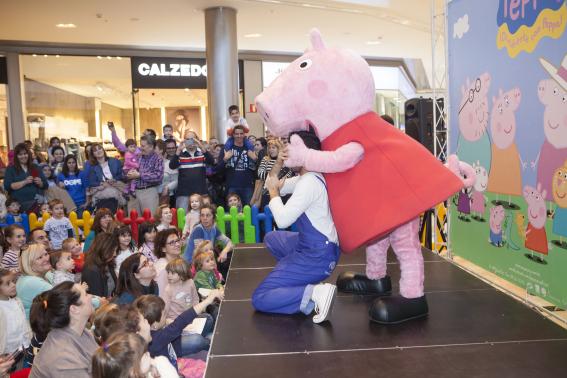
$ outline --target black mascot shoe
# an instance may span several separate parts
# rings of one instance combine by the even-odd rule
[[[391,297],[379,298],[374,301],[369,311],[370,319],[375,322],[382,324],[392,324],[399,323],[417,318],[426,316],[428,313],[428,307],[425,295],[421,297],[410,299],[397,295]]]
[[[391,292],[391,284],[390,277],[386,275],[383,279],[374,280],[370,279],[363,274],[360,274],[352,272],[343,272],[338,277],[336,283],[337,287],[340,292],[351,293],[363,295],[389,295]]]

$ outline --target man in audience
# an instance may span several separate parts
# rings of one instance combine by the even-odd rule
[[[254,182],[254,175],[255,163],[257,159],[256,153],[252,150],[248,150],[244,145],[245,131],[243,126],[237,124],[233,130],[234,145],[231,150],[226,151],[224,155],[224,159],[226,170],[226,185],[228,189],[228,193],[235,193],[239,195],[242,201],[243,205],[248,205],[253,194]]]
[[[140,141],[141,156],[138,171],[134,170],[128,171],[127,179],[137,179],[135,192],[138,204],[138,210],[140,215],[144,209],[149,209],[153,214],[159,205],[158,186],[162,183],[164,172],[163,158],[155,152],[156,139],[148,135],[143,135]]]
[[[169,124],[167,124],[163,126],[163,133],[162,140],[165,142],[170,139],[176,140],[173,134],[173,126]]]
[[[169,139],[165,141],[164,171],[163,186],[161,194],[162,198],[160,202],[168,204],[172,207],[175,207],[175,202],[174,202],[176,190],[178,185],[178,169],[171,169],[170,166],[171,159],[176,156],[177,146],[177,142],[173,139]]]
[[[51,243],[46,232],[40,227],[36,227],[30,232],[29,239],[29,243],[36,243],[43,244],[45,248],[48,252],[51,251]]]
[[[209,152],[205,151],[204,147],[194,131],[186,130],[184,139],[178,146],[175,156],[172,157],[169,165],[170,169],[179,169],[178,186],[176,194],[176,208],[182,208],[187,211],[190,195],[195,193],[200,194],[207,194],[206,175],[206,164],[213,164],[214,160]]]

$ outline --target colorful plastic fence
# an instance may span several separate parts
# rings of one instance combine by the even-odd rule
[[[235,207],[230,207],[229,214],[225,214],[224,208],[219,206],[217,209],[216,219],[218,228],[226,235],[226,222],[230,222],[230,229],[231,239],[233,243],[240,243],[239,238],[239,222],[243,222],[244,232],[244,243],[256,243],[256,235],[254,227],[252,224],[251,206],[245,205],[241,214],[238,213],[238,209]]]
[[[80,238],[79,229],[82,229],[85,236],[89,234],[94,220],[89,211],[83,211],[82,219],[78,219],[78,215],[75,211],[69,212],[69,219],[73,227],[75,237],[78,241]],[[33,213],[29,215],[29,229],[32,230],[36,228],[43,228],[44,224],[50,217],[50,213],[43,213],[41,218],[38,218],[36,214]]]
[[[119,208],[116,213],[116,220],[126,225],[130,225],[132,233],[132,237],[137,244],[138,240],[138,226],[142,223],[148,221],[153,222],[154,220],[151,213],[150,209],[144,209],[142,216],[138,216],[138,212],[134,209],[130,211],[130,216],[125,218],[125,212]]]

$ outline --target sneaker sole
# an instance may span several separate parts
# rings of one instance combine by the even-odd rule
[[[315,316],[313,319],[314,323],[318,324],[323,322],[327,320],[332,312],[333,307],[336,299],[337,293],[337,287],[333,285],[330,302],[329,304],[328,300],[325,304],[325,307],[329,308],[328,309],[323,318],[319,320],[315,321]]]

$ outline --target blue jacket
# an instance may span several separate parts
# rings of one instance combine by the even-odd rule
[[[102,167],[98,164],[93,166],[89,163],[86,163],[84,169],[88,178],[88,187],[96,187],[100,186],[103,181],[104,176],[102,171]],[[108,164],[112,175],[114,180],[120,181],[123,177],[122,172],[122,165],[120,161],[114,158],[108,158]]]

